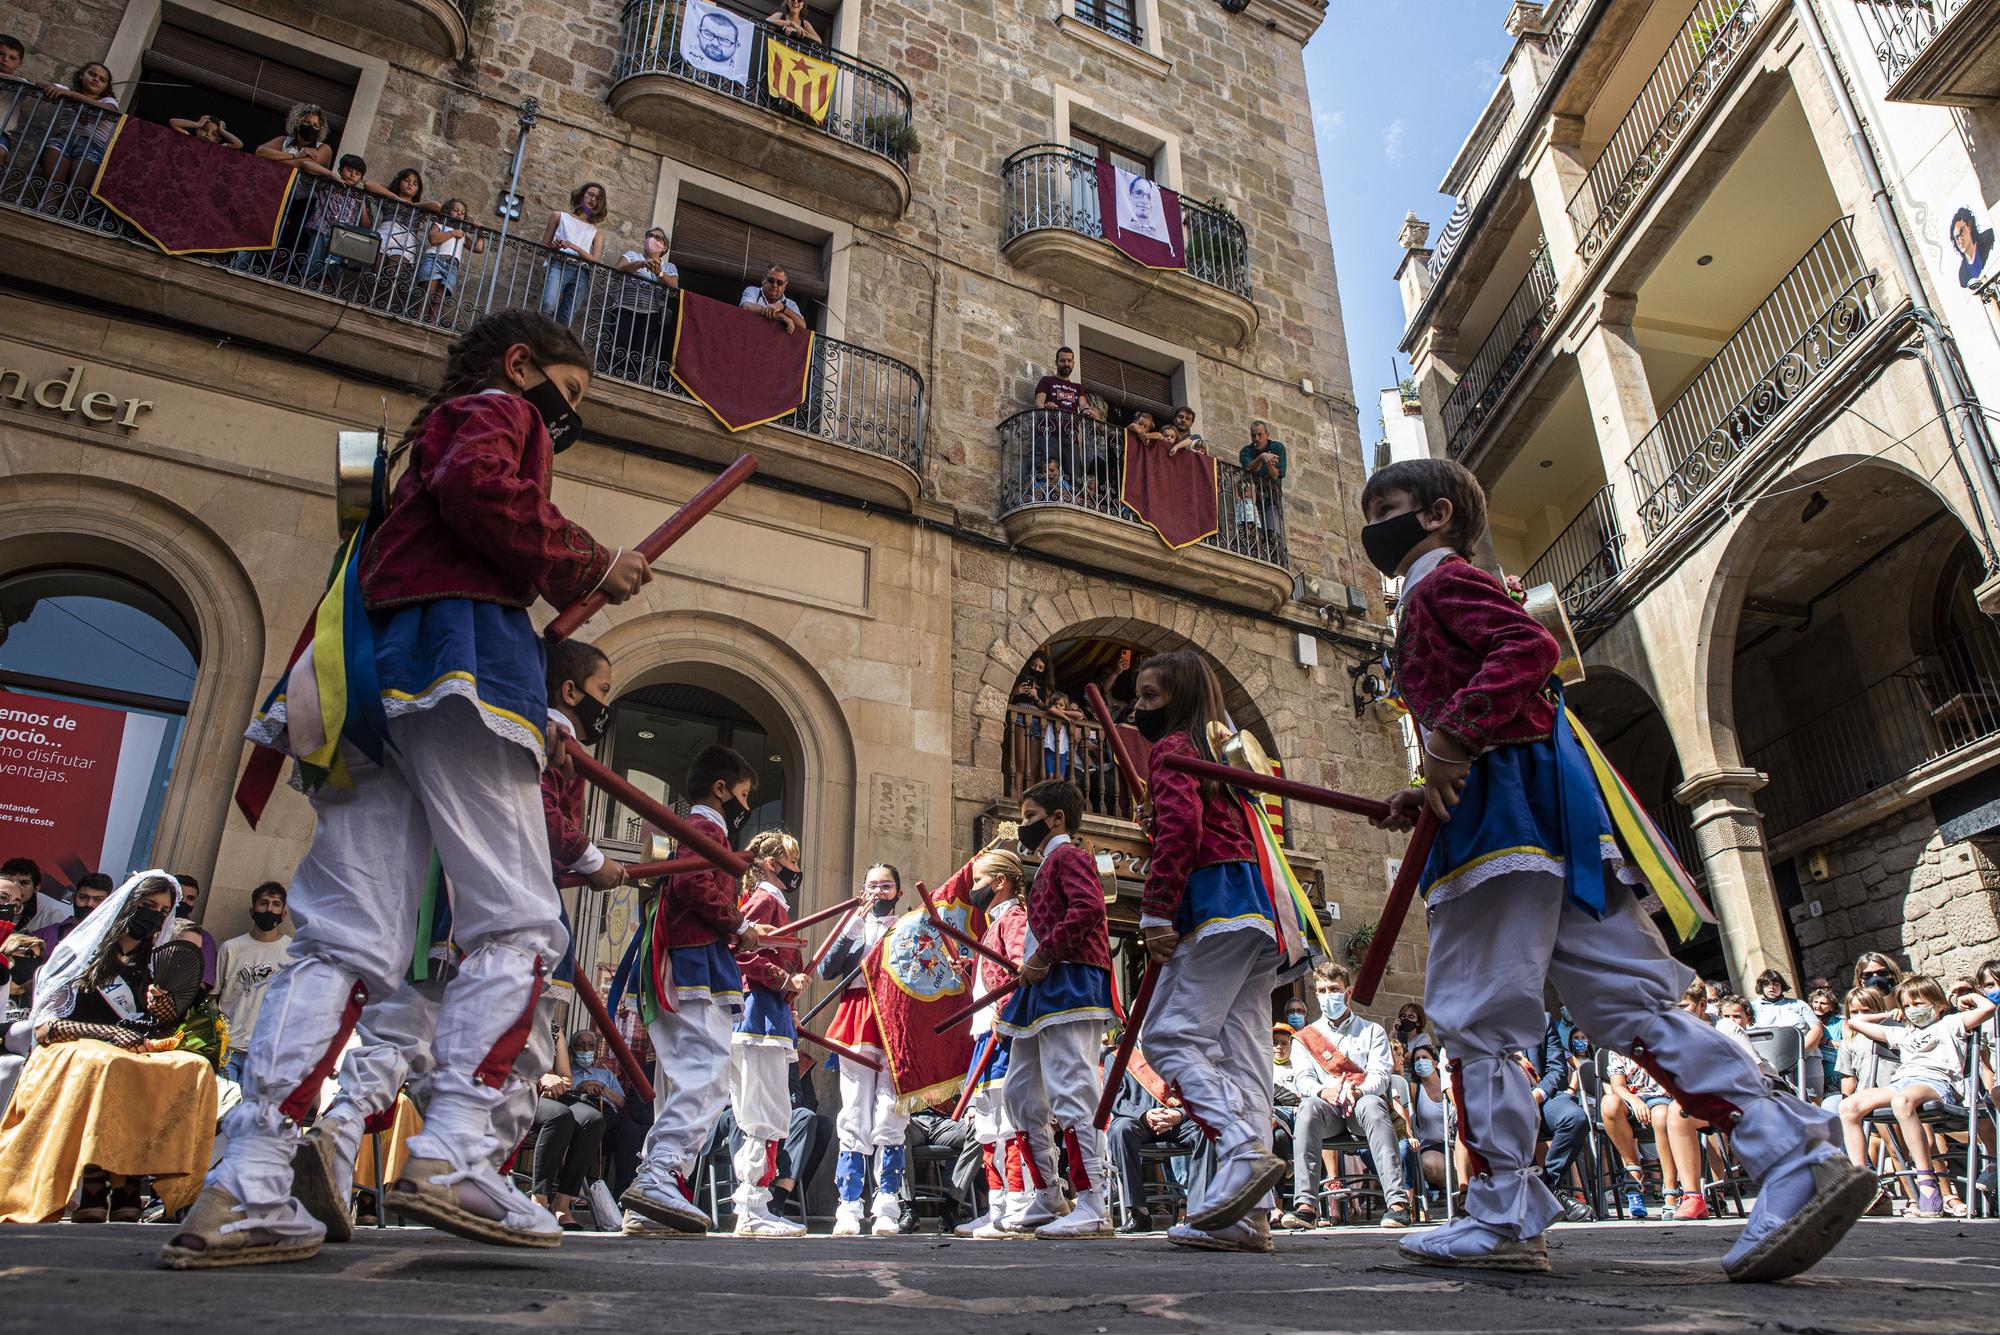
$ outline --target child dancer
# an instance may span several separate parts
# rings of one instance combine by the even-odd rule
[[[782,1219],[770,1210],[771,1185],[777,1176],[779,1151],[791,1121],[789,1070],[796,1060],[797,1034],[791,999],[809,983],[796,947],[763,952],[739,951],[735,957],[746,986],[744,1007],[729,1041],[729,1087],[742,1142],[735,1156],[737,1236],[749,1237],[798,1237],[806,1232],[804,1225]],[[744,920],[775,933],[789,924],[788,896],[796,895],[802,881],[799,841],[780,830],[755,835],[745,850],[753,865],[744,878],[742,912]]]
[[[649,929],[641,980],[652,1008],[649,1031],[657,1057],[656,1117],[645,1141],[641,1171],[619,1199],[626,1210],[621,1230],[636,1237],[652,1233],[649,1223],[676,1233],[707,1233],[709,1218],[694,1203],[689,1175],[730,1094],[725,1072],[730,1058],[732,1028],[743,1001],[743,978],[730,945],[754,951],[763,929],[747,919],[739,906],[739,886],[726,870],[709,867],[665,878],[660,887]],[[697,754],[689,769],[685,791],[693,804],[688,820],[718,841],[731,846],[749,812],[747,801],[756,779],[754,768],[736,751],[716,744]]]
[[[1286,1167],[1271,1151],[1273,1089],[1269,1053],[1270,996],[1276,985],[1279,950],[1270,897],[1259,874],[1251,832],[1237,801],[1222,787],[1167,768],[1161,763],[1167,755],[1211,757],[1210,725],[1227,722],[1220,684],[1207,664],[1192,650],[1182,649],[1146,660],[1137,673],[1134,727],[1152,743],[1147,796],[1151,822],[1152,858],[1142,904],[1141,933],[1148,952],[1161,965],[1151,1011],[1144,1021],[1145,1049],[1154,1068],[1170,1086],[1178,1087],[1184,1108],[1215,1141],[1217,1163],[1202,1200],[1190,1204],[1188,1220],[1168,1231],[1171,1243],[1213,1250],[1271,1251],[1269,1195]]]
[[[1874,1195],[1875,1179],[1846,1163],[1831,1114],[1767,1090],[1742,1048],[1676,1006],[1692,975],[1671,957],[1631,887],[1633,880],[1585,756],[1549,684],[1559,647],[1494,578],[1465,559],[1485,527],[1485,496],[1470,472],[1450,460],[1422,459],[1394,464],[1371,475],[1362,495],[1364,549],[1384,574],[1403,577],[1395,667],[1402,696],[1421,732],[1425,787],[1394,793],[1389,828],[1408,828],[1425,803],[1445,821],[1423,873],[1430,932],[1427,1003],[1451,1071],[1473,1175],[1462,1217],[1400,1243],[1405,1256],[1434,1264],[1547,1272],[1544,1232],[1561,1210],[1533,1164],[1540,1116],[1506,1054],[1541,1041],[1545,978],[1595,1041],[1640,1063],[1688,1113],[1729,1131],[1736,1155],[1761,1186],[1752,1216],[1722,1263],[1732,1281],[1774,1281],[1806,1270],[1837,1242]]]
[[[355,1029],[357,1042],[341,1057],[335,1098],[302,1139],[293,1160],[294,1192],[307,1210],[326,1227],[326,1240],[344,1243],[354,1234],[350,1207],[355,1161],[363,1134],[390,1115],[407,1080],[420,1102],[428,1104],[432,1046],[446,987],[439,971],[420,981],[404,980],[390,996],[365,1008]],[[573,638],[547,647],[548,734],[555,757],[541,775],[541,801],[553,871],[588,874],[594,889],[611,889],[625,882],[624,865],[606,858],[583,830],[585,787],[556,741],[571,735],[591,747],[601,740],[610,722],[611,665],[600,649]],[[553,1066],[553,1003],[546,989],[537,1003],[540,1013],[503,1086],[503,1100],[493,1117],[493,1144],[500,1156],[496,1168],[530,1131],[539,1099],[537,1080]],[[565,950],[565,966],[570,964],[573,945]],[[553,975],[564,976],[569,969],[558,965]]]
[[[864,1201],[868,1159],[875,1157],[877,1184],[872,1235],[896,1236],[901,1214],[899,1194],[906,1156],[904,1136],[909,1114],[898,1111],[894,1084],[886,1068],[879,1072],[841,1061],[837,1072],[842,1102],[835,1126],[839,1147],[834,1180],[840,1197],[832,1232],[835,1237],[860,1236],[865,1215]],[[859,967],[896,924],[896,903],[901,893],[900,874],[891,864],[875,864],[868,869],[863,883],[869,911],[850,915],[837,942],[820,961],[821,978],[847,981],[826,1036],[882,1062],[886,1054],[865,971]]]
[[[1005,1114],[1015,1131],[1035,1191],[1026,1210],[1005,1222],[1046,1239],[1109,1237],[1114,1233],[1104,1192],[1107,1144],[1093,1121],[1103,1082],[1097,1061],[1103,1029],[1112,1020],[1109,940],[1103,891],[1093,859],[1073,838],[1082,816],[1082,794],[1068,781],[1052,780],[1035,785],[1022,797],[1018,838],[1022,847],[1043,857],[1029,890],[1020,988],[1002,1005],[993,1030],[1010,1040],[1009,1068],[1003,1091]],[[1077,1198],[1073,1211],[1059,1218],[1056,1146],[1049,1129],[1058,1124]]]
[[[989,1215],[964,1222],[955,1229],[956,1235],[984,1239],[1024,1236],[1008,1223],[1025,1215],[1029,1204],[1019,1143],[1006,1116],[1003,1090],[1010,1054],[1010,1040],[993,1031],[993,1008],[978,1010],[970,1023],[975,1040],[967,1078],[975,1083],[966,1107],[980,1151],[989,1193]],[[968,900],[989,916],[981,944],[1017,965],[1023,960],[1027,920],[1020,896],[1025,877],[1019,858],[1010,852],[991,850],[981,853],[968,864],[972,879]],[[973,956],[973,999],[981,998],[1005,983],[1006,975],[996,963]]]
[[[324,785],[312,797],[318,821],[314,844],[292,879],[293,961],[271,986],[249,1056],[241,1103],[226,1116],[227,1148],[190,1215],[161,1251],[161,1264],[179,1269],[302,1259],[316,1253],[325,1230],[290,1193],[297,1132],[369,996],[388,997],[403,974],[433,848],[454,888],[458,942],[466,952],[438,1019],[429,1119],[393,1192],[402,1213],[471,1238],[516,1245],[555,1246],[562,1235],[554,1219],[496,1172],[493,1123],[507,1075],[529,1034],[544,974],[566,946],[537,793],[546,706],[540,643],[525,609],[539,596],[561,606],[598,589],[622,603],[651,578],[643,555],[612,553],[559,513],[547,498],[554,450],[581,430],[576,406],[588,386],[590,357],[560,325],[514,310],[483,318],[450,350],[444,379],[410,429],[409,463],[348,579],[356,579],[375,647],[371,663],[316,663],[319,676],[375,677],[388,744],[372,764],[349,742],[333,737],[352,786]],[[251,726],[251,738],[291,752],[317,751],[302,703],[292,738],[282,696]],[[372,711],[377,701],[348,692],[351,708]]]

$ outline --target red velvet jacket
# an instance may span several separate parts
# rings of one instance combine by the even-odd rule
[[[674,874],[661,883],[655,917],[669,949],[703,946],[736,935],[745,918],[738,906],[739,883],[728,872],[707,866],[699,871]],[[721,824],[700,813],[690,815],[689,820],[721,844],[728,845],[730,841]]]
[[[999,911],[1004,905],[995,905],[995,914],[981,940],[982,945],[1018,965],[1023,960],[1029,915],[1019,907],[1003,913]],[[982,983],[987,992],[997,990],[1009,981],[1009,975],[995,963],[982,957],[976,957]]]
[[[1147,800],[1152,818],[1151,860],[1142,900],[1142,915],[1171,921],[1180,908],[1189,875],[1200,868],[1232,861],[1255,860],[1256,854],[1245,818],[1235,797],[1229,791],[1205,796],[1199,780],[1185,773],[1166,768],[1161,762],[1169,753],[1200,758],[1191,739],[1184,732],[1165,735],[1150,750]]]
[[[582,824],[585,807],[585,780],[572,770],[566,774],[553,763],[543,769],[541,777],[541,796],[552,862],[557,874],[564,873],[580,859],[593,844]]]
[[[409,466],[393,488],[386,517],[368,540],[361,564],[362,592],[370,610],[445,598],[464,598],[526,608],[539,596],[560,607],[593,591],[607,572],[612,554],[576,523],[567,521],[549,500],[553,448],[536,408],[512,394],[478,394],[453,399],[434,410],[411,446]]]
[[[1103,890],[1092,858],[1072,839],[1044,857],[1028,893],[1026,920],[1036,942],[1036,953],[1056,964],[1067,961],[1110,969],[1108,928]]]
[[[1477,753],[1495,745],[1543,740],[1554,732],[1554,708],[1544,692],[1560,654],[1555,640],[1512,598],[1498,578],[1457,556],[1450,556],[1425,575],[1399,604],[1394,668],[1402,698],[1414,718],[1426,729],[1446,733]]]
[[[796,947],[775,950],[735,951],[734,957],[747,983],[781,993],[788,992],[791,976],[803,971],[804,963],[801,953]],[[742,901],[741,910],[743,920],[771,928],[782,928],[791,921],[782,893],[761,885]]]

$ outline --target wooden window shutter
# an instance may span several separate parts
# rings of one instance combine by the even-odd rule
[[[1086,392],[1101,395],[1107,402],[1129,411],[1145,408],[1152,411],[1159,422],[1170,420],[1174,407],[1172,374],[1147,368],[1086,346],[1081,350],[1078,379]]]
[[[780,265],[788,272],[788,294],[797,299],[826,300],[828,289],[823,244],[782,234],[684,200],[677,205],[669,257],[680,268],[720,276],[748,284],[760,281],[769,265]]]
[[[314,104],[324,109],[334,126],[345,119],[351,107],[353,88],[334,79],[248,51],[212,37],[169,23],[162,23],[143,60],[147,73],[191,81],[241,98],[267,110],[286,113],[296,104]]]

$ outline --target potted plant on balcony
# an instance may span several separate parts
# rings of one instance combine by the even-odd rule
[[[1690,24],[1690,32],[1697,61],[1704,60],[1716,39],[1736,18],[1742,7],[1741,0]]]
[[[907,158],[916,154],[921,147],[920,136],[914,125],[903,117],[886,113],[878,113],[863,117],[862,126],[865,142],[898,158]]]
[[[1225,285],[1233,285],[1234,276],[1247,269],[1247,255],[1240,218],[1222,199],[1216,198],[1200,202],[1201,209],[1215,216],[1207,226],[1186,226],[1186,267],[1197,275]]]

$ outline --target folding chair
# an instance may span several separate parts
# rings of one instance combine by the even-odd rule
[[[1803,1037],[1797,1029],[1789,1026],[1771,1028],[1761,1027],[1749,1029],[1748,1037],[1759,1061],[1778,1073],[1779,1078],[1790,1091],[1803,1100],[1806,1096]]]
[[[1173,1159],[1187,1156],[1187,1151],[1155,1144],[1146,1144],[1139,1149],[1142,1177],[1135,1192],[1115,1168],[1110,1174],[1111,1200],[1114,1222],[1121,1227],[1132,1222],[1132,1200],[1135,1195],[1150,1217],[1156,1219],[1177,1217],[1186,1200],[1185,1190],[1174,1176],[1171,1167]]]
[[[951,1224],[947,1217],[952,1205],[951,1197],[947,1186],[949,1174],[958,1159],[958,1151],[926,1143],[917,1146],[910,1152],[908,1165],[909,1201],[911,1212],[920,1215],[926,1205],[940,1221],[941,1231],[949,1231]]]
[[[1592,1063],[1581,1068],[1581,1083],[1590,1130],[1587,1154],[1590,1165],[1589,1195],[1600,1220],[1608,1210],[1615,1218],[1626,1218],[1623,1193],[1629,1178],[1624,1165],[1611,1143],[1602,1117],[1602,1097],[1609,1087],[1609,1064],[1613,1054],[1607,1049],[1595,1048]],[[1662,1200],[1665,1186],[1656,1139],[1651,1123],[1634,1117],[1635,1140],[1640,1152],[1639,1163],[1630,1166],[1639,1168],[1642,1188],[1649,1179],[1660,1183]],[[1648,1161],[1644,1152],[1649,1145],[1654,1147],[1655,1157]]]

